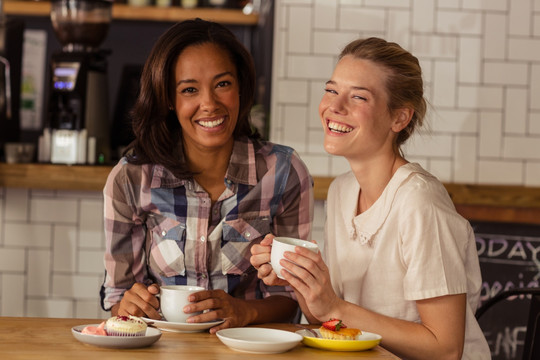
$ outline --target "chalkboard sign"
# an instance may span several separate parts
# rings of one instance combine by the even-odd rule
[[[498,223],[470,222],[474,229],[482,276],[481,305],[502,291],[519,287],[538,287],[540,279],[540,225]],[[490,308],[479,320],[480,325],[483,330],[491,350],[493,360],[521,360],[526,333],[531,295],[516,295],[504,300]]]

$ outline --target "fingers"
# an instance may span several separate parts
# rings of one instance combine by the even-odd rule
[[[251,252],[252,256],[250,259],[251,264],[257,269],[263,264],[270,262],[271,256],[271,245],[273,241],[274,236],[271,234],[267,234],[263,240],[258,244],[256,244],[251,247]]]
[[[270,255],[271,249],[271,245],[273,241],[274,236],[271,234],[267,234],[259,243],[252,246],[251,249],[251,254],[253,255],[268,254],[269,257]]]
[[[258,270],[258,278],[260,279],[264,279],[272,274],[273,270],[271,264],[266,263],[262,265],[261,265]]]
[[[159,293],[159,286],[156,284],[152,284],[148,287],[141,283],[137,283],[131,288],[130,292],[133,291],[141,299],[150,306],[155,309],[159,309],[159,302],[155,294]]]
[[[309,250],[301,249],[306,251],[304,255],[299,253],[285,252],[284,255],[285,259],[281,259],[280,263],[284,269],[281,274],[290,285],[301,293],[307,299],[318,296],[321,292],[330,282],[329,275],[325,264],[319,254],[312,254]]]
[[[224,317],[217,311],[223,308],[223,299],[228,295],[222,290],[204,290],[190,295],[189,300],[192,303],[187,305],[183,308],[184,313],[188,314],[196,312],[202,312],[204,313],[189,317],[186,321],[190,323],[207,322],[222,318]]]
[[[257,277],[262,280],[265,285],[270,286],[285,286],[289,285],[287,282],[277,277],[277,275],[270,264],[266,263],[259,267]]]
[[[252,248],[252,255],[250,258],[250,263],[256,268],[254,269],[259,269],[259,267],[270,262],[271,258],[271,256],[270,252],[264,252],[254,253],[254,251],[258,251],[259,250],[253,248],[259,247],[261,247],[255,244]]]
[[[260,243],[262,245],[266,246],[270,246],[272,243],[275,236],[272,234],[270,233],[266,235]]]
[[[217,326],[211,328],[209,331],[211,334],[215,334],[218,331],[222,329],[225,329],[231,327],[231,323],[230,320],[225,320],[225,321]]]
[[[315,272],[325,272],[327,268],[326,265],[322,259],[320,252],[316,253],[301,247],[296,247],[294,252],[284,252],[284,258],[297,264],[307,269],[316,276]]]
[[[150,290],[142,283],[136,283],[130,289],[125,292],[120,304],[118,311],[118,315],[123,315],[125,316],[130,315],[142,317],[143,316],[155,319],[160,319],[161,317],[157,310],[159,307],[159,302],[153,293],[155,292],[157,287],[157,292],[159,292],[159,287],[150,285]]]
[[[223,290],[202,290],[191,294],[188,298],[188,300],[193,303],[196,303],[206,299],[209,299],[214,297],[218,297],[220,293],[226,294]]]
[[[257,276],[268,286],[284,286],[288,285],[288,283],[278,278],[270,264],[271,258],[271,245],[275,236],[271,234],[267,234],[260,244],[253,245],[251,249],[252,255],[250,259],[250,262],[258,272]]]
[[[295,252],[293,253],[299,254],[312,260],[316,262],[318,262],[319,259],[322,259],[320,251],[317,251],[316,253],[303,247],[298,246],[296,247],[295,248]]]
[[[150,284],[147,289],[150,294],[156,295],[160,292],[160,288],[158,284]]]
[[[189,317],[186,322],[194,323],[214,321],[223,318],[225,322],[213,328],[212,332],[218,331],[219,329],[246,325],[249,321],[249,317],[247,314],[245,301],[233,297],[222,290],[210,290],[208,291],[203,291],[190,295],[195,302],[185,306],[183,310],[187,313],[198,311],[203,311],[203,313]]]

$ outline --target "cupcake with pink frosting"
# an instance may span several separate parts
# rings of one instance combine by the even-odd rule
[[[106,333],[110,336],[123,336],[128,337],[139,336],[143,336],[146,334],[147,324],[143,320],[138,317],[133,316],[116,316],[112,317],[107,320],[105,325]]]

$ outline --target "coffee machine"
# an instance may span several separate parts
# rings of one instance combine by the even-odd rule
[[[20,104],[22,52],[24,37],[24,22],[20,19],[13,19],[5,17],[3,11],[3,2],[0,0],[0,154],[3,154],[5,142],[19,142],[20,132]]]
[[[112,16],[112,2],[108,0],[51,0],[51,19],[54,31],[62,46],[62,50],[52,55],[50,70],[50,82],[48,112],[48,125],[44,132],[44,136],[50,144],[50,162],[68,164],[91,164],[108,162],[110,154],[109,136],[110,130],[108,115],[108,92],[107,57],[111,52],[98,48],[106,36]]]

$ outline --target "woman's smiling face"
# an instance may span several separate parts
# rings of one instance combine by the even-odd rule
[[[184,145],[188,148],[209,149],[217,149],[234,142],[233,133],[237,123],[239,111],[239,86],[236,68],[227,51],[212,43],[205,43],[200,45],[190,46],[183,50],[177,60],[175,70],[176,97],[175,104],[175,110],[182,129]]]
[[[330,80],[326,83],[325,92],[319,106],[319,113],[325,133],[324,142],[325,150],[330,154],[343,156],[349,159],[364,159],[383,151],[392,150],[392,142],[396,134],[392,130],[393,120],[387,106],[388,96],[386,92],[385,85],[388,74],[384,68],[371,61],[356,58],[351,55],[346,55],[337,64]]]

